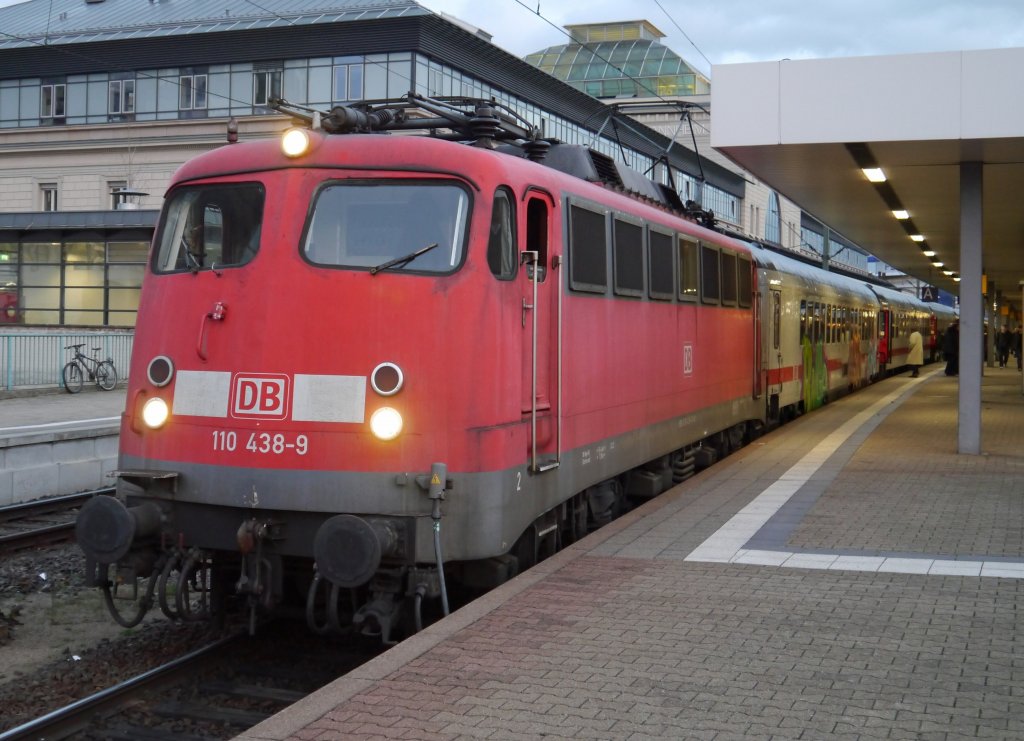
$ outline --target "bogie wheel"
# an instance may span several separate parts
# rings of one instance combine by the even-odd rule
[[[97,368],[96,375],[97,384],[102,389],[108,391],[113,389],[117,383],[117,372],[111,361],[102,361]]]
[[[80,392],[83,386],[83,371],[80,365],[73,361],[67,363],[62,370],[62,377],[65,389],[69,393],[74,394]]]

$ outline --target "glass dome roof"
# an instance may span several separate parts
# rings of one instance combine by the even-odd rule
[[[576,42],[551,47],[529,55],[524,59],[529,63],[597,98],[680,96],[707,94],[711,91],[708,79],[670,49],[657,41],[664,36],[646,20],[614,23],[566,26]]]

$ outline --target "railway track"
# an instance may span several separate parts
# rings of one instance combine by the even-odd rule
[[[243,631],[216,641],[203,648],[1,734],[0,741],[54,740],[91,741],[206,741],[232,738],[383,651],[376,641],[352,640],[342,643],[304,635],[301,629],[279,623],[262,627],[260,636],[252,637]]]
[[[51,497],[0,508],[0,556],[22,550],[53,545],[71,541],[74,535],[75,517],[80,507],[93,496],[112,494],[115,488],[110,487],[102,489],[70,495]]]

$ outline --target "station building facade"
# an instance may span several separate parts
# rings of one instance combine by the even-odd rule
[[[589,146],[685,190],[685,180],[703,175],[706,193],[742,204],[746,185],[742,177],[725,167],[698,161],[693,151],[671,146],[671,137],[619,114],[614,136],[597,128],[605,104],[493,45],[486,34],[406,0],[291,0],[286,4],[258,4],[240,0],[31,0],[0,10],[0,326],[133,327],[149,243],[166,186],[174,171],[187,159],[224,143],[227,121],[236,120],[240,139],[278,135],[289,122],[266,105],[273,97],[327,111],[335,104],[396,99],[412,91],[432,97],[459,96],[499,99],[553,137]],[[671,167],[657,164],[667,150]]]

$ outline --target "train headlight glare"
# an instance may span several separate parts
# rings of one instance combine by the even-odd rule
[[[402,416],[396,409],[389,407],[382,407],[375,411],[370,418],[370,427],[373,434],[379,439],[385,441],[393,440],[398,437],[402,430],[403,424]]]
[[[289,157],[298,157],[304,154],[309,150],[311,141],[309,133],[302,129],[294,128],[289,130],[282,136],[282,150],[285,155]]]
[[[145,404],[142,411],[142,418],[146,426],[152,429],[157,429],[164,425],[169,417],[169,408],[166,402],[160,398],[151,398]]]

